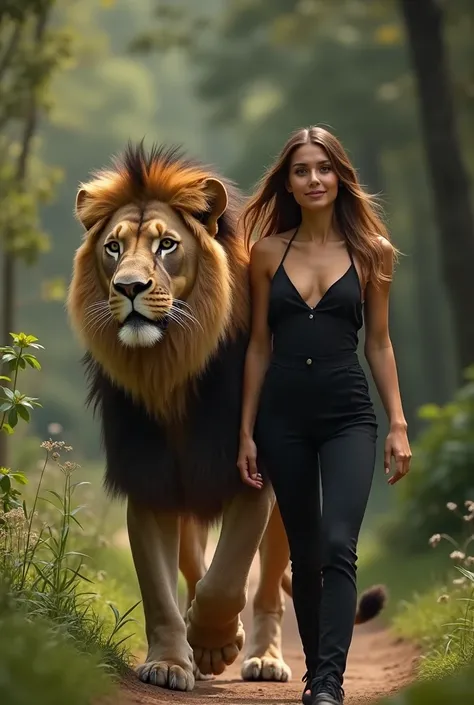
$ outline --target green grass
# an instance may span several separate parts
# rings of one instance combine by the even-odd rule
[[[474,665],[468,666],[448,675],[444,675],[431,680],[423,680],[415,682],[401,692],[394,696],[377,701],[377,705],[471,705],[474,701]]]
[[[119,581],[108,580],[106,574],[99,569],[101,554],[106,556],[107,542],[103,543],[97,533],[97,524],[92,521],[93,516],[83,518],[85,493],[88,488],[74,464],[60,458],[67,449],[60,443],[47,442],[45,446],[45,462],[35,482],[23,488],[24,506],[0,513],[0,571],[12,605],[32,618],[44,621],[72,639],[78,651],[86,654],[95,653],[103,665],[115,672],[121,672],[130,661],[128,639],[135,625],[129,611],[141,598],[126,601],[133,594],[123,589]],[[88,552],[89,548],[95,555],[93,559]]]
[[[359,547],[359,591],[375,583],[384,583],[389,589],[389,601],[381,619],[389,625],[394,634],[421,645],[423,654],[418,665],[418,675],[421,680],[437,679],[458,671],[462,667],[474,661],[474,575],[470,566],[462,576],[456,567],[454,554],[450,557],[451,552],[462,549],[463,545],[457,546],[455,542],[439,540],[439,545],[420,554],[402,556],[399,548],[391,553],[378,538],[376,534],[367,532],[361,539]],[[404,703],[412,700],[399,700]],[[470,552],[463,551],[467,557]],[[466,566],[470,559],[466,558]]]
[[[419,677],[428,679],[437,678],[456,671],[461,667],[474,662],[474,589],[468,584],[465,588],[451,589],[445,585],[430,590],[405,605],[395,617],[392,628],[395,634],[420,644],[423,650],[423,656],[419,665]]]
[[[104,511],[104,498],[100,490],[92,490],[76,464],[62,457],[72,449],[63,441],[44,441],[23,438],[21,444],[24,466],[0,467],[0,702],[10,705],[29,705],[33,699],[36,705],[90,705],[95,699],[112,691],[114,677],[124,670],[131,658],[126,644],[137,599],[120,610],[114,602],[125,602],[122,586],[111,581],[102,595],[95,588],[101,574],[83,548],[91,548],[97,562],[108,541],[100,540],[117,525],[118,518],[111,506],[111,515]],[[33,353],[42,349],[36,337],[12,333],[13,345],[0,347],[0,362],[7,366],[10,374],[0,377],[0,432],[18,438],[17,427],[29,422],[31,414],[41,402],[22,393],[22,373],[25,369],[40,370],[42,366]]]
[[[10,705],[62,705],[90,705],[96,698],[115,694],[115,685],[111,677],[101,665],[100,659],[95,651],[86,654],[78,652],[75,642],[53,624],[44,619],[30,616],[2,598],[0,609],[0,702]]]

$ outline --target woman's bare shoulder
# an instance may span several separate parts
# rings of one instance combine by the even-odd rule
[[[271,279],[282,257],[291,236],[291,233],[279,233],[277,234],[265,237],[255,242],[251,249],[251,266],[254,271],[258,271],[265,274]]]
[[[281,252],[287,246],[292,234],[291,230],[286,232],[280,233],[268,236],[256,241],[252,247],[252,251],[258,256],[264,256],[268,255],[272,256]]]

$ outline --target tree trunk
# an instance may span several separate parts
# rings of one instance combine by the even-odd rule
[[[399,0],[407,32],[410,53],[418,90],[420,113],[424,147],[434,199],[434,207],[440,238],[441,267],[450,300],[457,353],[459,381],[465,368],[474,362],[474,317],[471,312],[474,299],[474,219],[470,201],[468,174],[462,160],[460,146],[455,123],[453,98],[451,94],[447,60],[443,37],[443,17],[440,2],[435,0]]]
[[[413,233],[412,256],[414,275],[414,307],[417,311],[425,390],[424,403],[444,404],[451,398],[456,380],[453,380],[453,359],[452,348],[448,340],[445,313],[444,287],[439,285],[439,259],[433,241],[434,231],[427,211],[425,195],[420,193],[418,199],[412,198],[417,188],[415,180],[419,170],[408,155],[403,157],[403,164],[410,167],[411,178],[405,176],[406,198],[410,206],[411,221]]]
[[[14,315],[16,279],[15,274],[16,265],[14,252],[8,231],[4,235],[4,244],[1,288],[2,308],[1,345],[9,345],[12,341],[9,332],[19,332],[14,329],[15,324]],[[37,87],[34,83],[30,89],[29,107],[25,119],[20,155],[18,159],[16,175],[16,182],[20,190],[25,187],[32,142],[37,126],[37,102],[36,93]],[[35,44],[39,48],[42,44],[47,23],[49,9],[46,5],[37,19],[35,34]],[[0,431],[0,466],[8,467],[8,448],[7,435]],[[8,375],[8,370],[4,370],[3,374]]]

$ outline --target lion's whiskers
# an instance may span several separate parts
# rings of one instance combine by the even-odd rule
[[[86,314],[84,317],[84,324],[81,331],[88,329],[90,333],[93,337],[102,332],[106,326],[110,324],[114,318],[112,312],[110,311],[109,304],[107,300],[96,302],[86,307]]]
[[[85,308],[85,312],[91,312],[101,310],[109,307],[109,303],[107,299],[102,299],[104,300],[97,301],[90,304]]]
[[[192,312],[192,308],[185,300],[179,299],[175,299],[173,304],[177,304],[181,307],[183,307],[189,310],[189,312]]]
[[[114,313],[111,309],[109,300],[100,300],[92,303],[85,308],[82,331],[87,330],[92,337],[99,335],[115,318]],[[203,331],[202,325],[193,313],[190,305],[186,302],[180,299],[176,299],[167,313],[169,319],[191,334],[193,326],[197,326]]]
[[[183,318],[181,318],[176,310],[170,309],[167,314],[168,318],[182,328],[190,332],[191,328],[187,320]]]
[[[197,325],[202,330],[203,330],[202,326],[198,320],[191,312],[191,309],[188,305],[189,311],[180,307],[185,303],[180,300],[176,300],[168,313],[170,319],[174,321],[179,325],[189,331],[191,330],[191,324]]]

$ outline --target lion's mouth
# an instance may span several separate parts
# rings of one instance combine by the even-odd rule
[[[126,326],[130,326],[137,329],[145,325],[152,325],[156,327],[161,331],[165,331],[168,327],[169,323],[169,316],[166,315],[159,319],[155,320],[149,318],[142,314],[134,310],[130,312],[130,313],[121,324],[120,328],[121,327]]]

